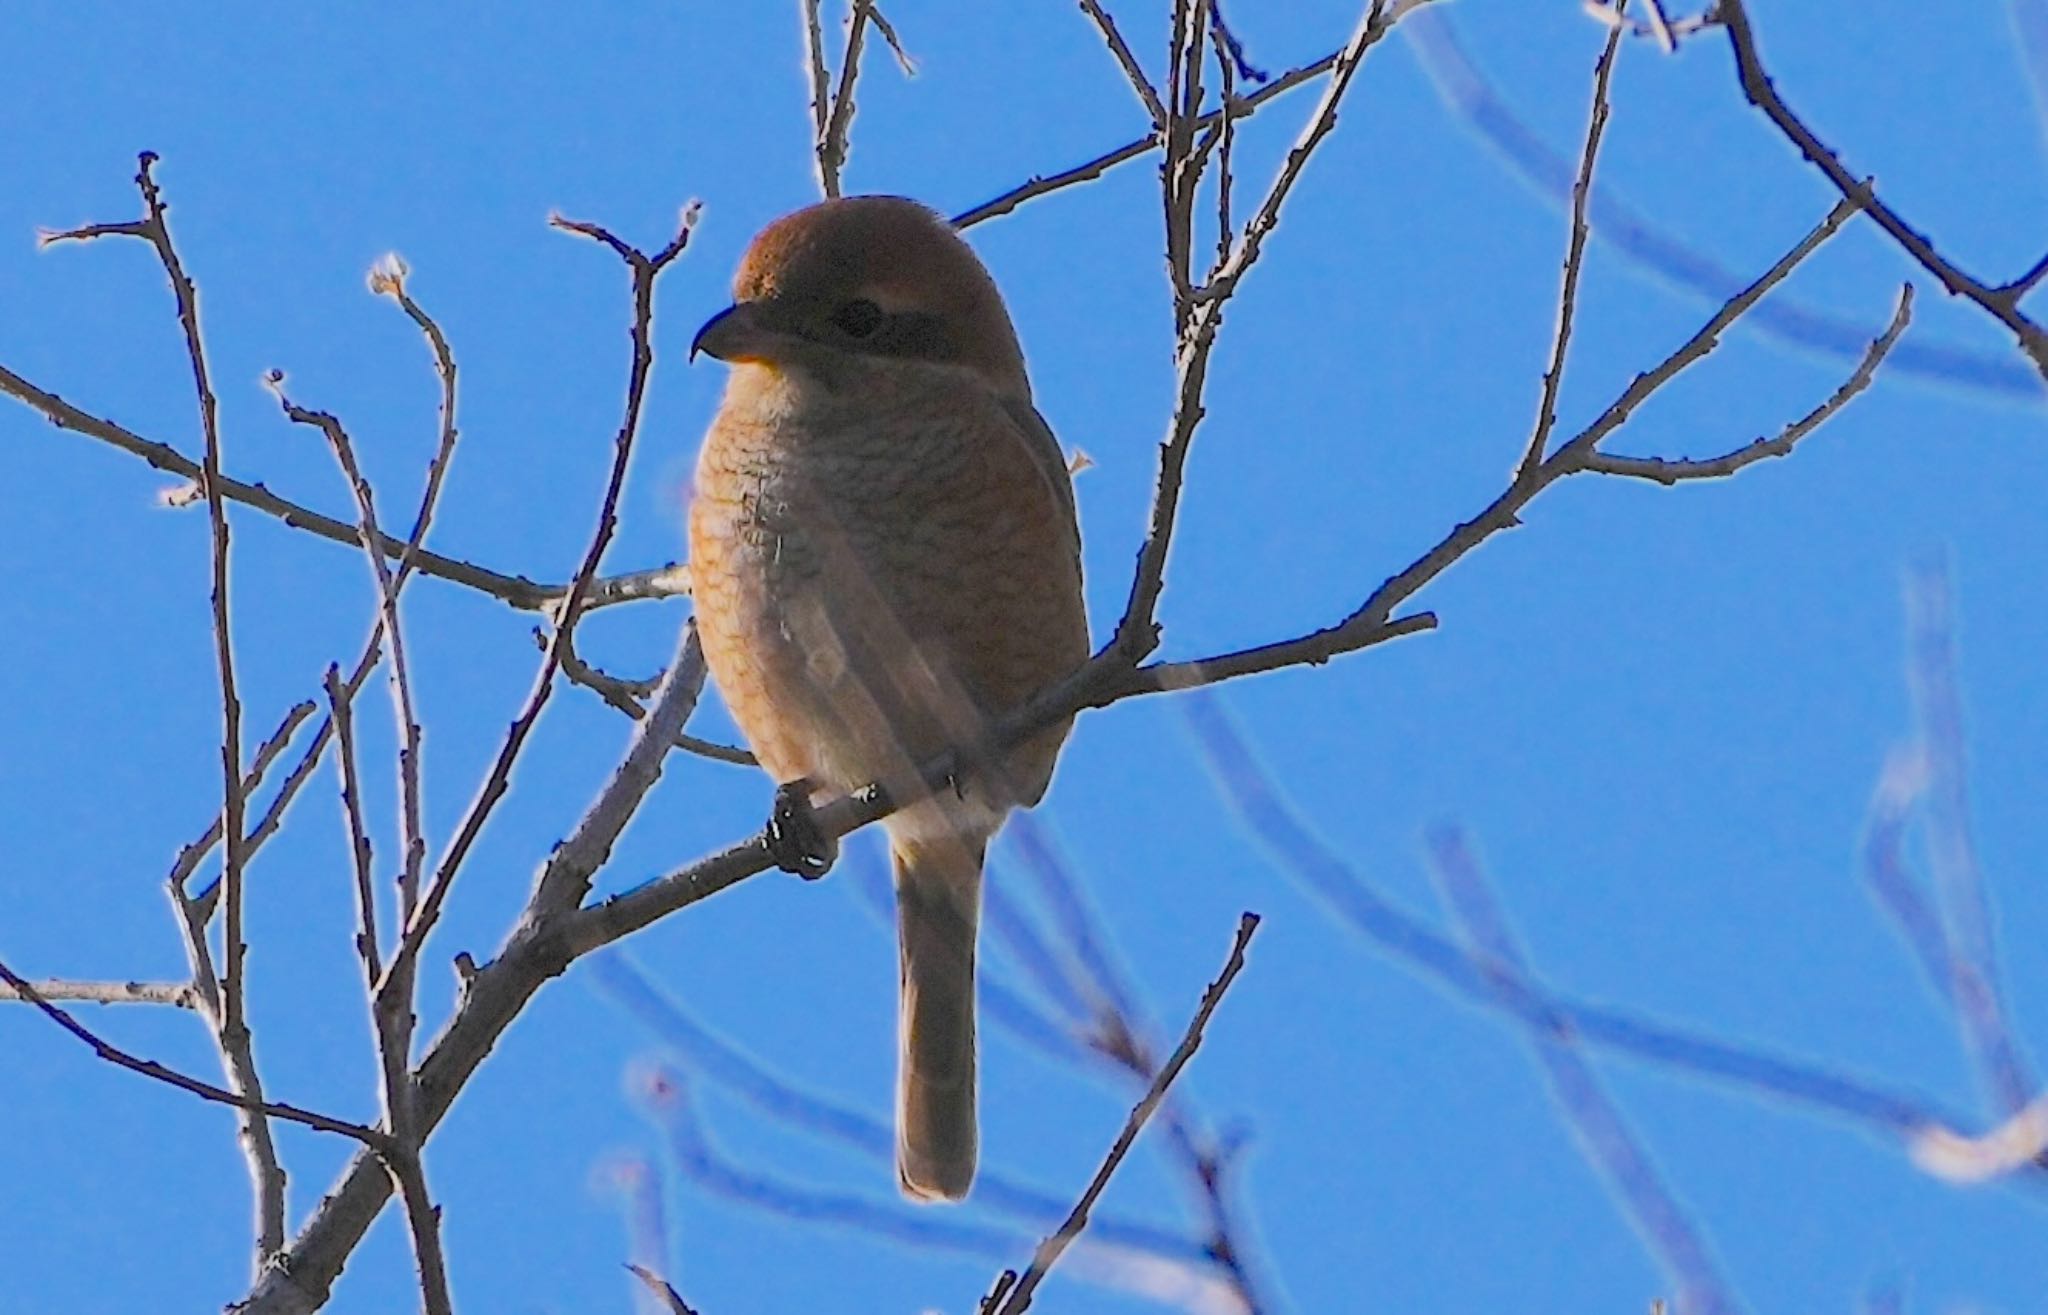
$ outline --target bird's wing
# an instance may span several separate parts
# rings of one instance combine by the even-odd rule
[[[1071,546],[1078,560],[1080,550],[1078,518],[1072,482],[1063,449],[1046,421],[1027,398],[1003,394],[1000,399],[1004,410],[1012,422],[1035,468],[1046,483],[1071,537]]]

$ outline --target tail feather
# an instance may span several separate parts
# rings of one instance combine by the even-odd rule
[[[966,1196],[974,1176],[978,1156],[974,963],[984,842],[949,838],[941,843],[894,848],[901,972],[898,1113],[898,1174],[903,1192],[918,1200],[958,1200]]]

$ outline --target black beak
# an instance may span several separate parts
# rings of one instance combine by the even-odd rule
[[[736,303],[719,312],[704,324],[692,340],[688,358],[693,362],[700,352],[717,359],[730,361],[745,358],[747,345],[759,337],[749,308]]]

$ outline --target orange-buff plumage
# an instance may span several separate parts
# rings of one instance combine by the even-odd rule
[[[897,1118],[899,1182],[916,1199],[959,1199],[969,1190],[977,1158],[973,958],[984,853],[1008,809],[1038,802],[1070,725],[1059,724],[953,790],[928,791],[913,769],[940,750],[975,741],[991,721],[1080,665],[1088,653],[1078,533],[1070,479],[1058,444],[1034,408],[1021,350],[1000,293],[976,256],[941,217],[901,197],[862,197],[824,202],[777,220],[755,237],[736,276],[734,305],[704,326],[695,347],[732,364],[732,375],[701,452],[689,524],[694,603],[708,667],[739,728],[776,782],[812,792],[843,791],[877,780],[908,805],[887,819],[899,910],[901,1017]]]

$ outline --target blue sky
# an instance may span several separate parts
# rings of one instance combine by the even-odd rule
[[[2040,398],[2007,339],[1856,222],[1779,294],[1874,335],[1904,280],[1921,285],[1909,346],[1948,376],[1891,372],[1790,459],[1678,491],[1580,476],[1423,594],[1441,630],[1329,665],[1238,682],[1215,694],[1296,809],[1374,890],[1446,927],[1424,860],[1429,826],[1464,824],[1538,968],[1560,988],[1904,1088],[1975,1119],[1989,1114],[1951,1018],[1863,888],[1856,849],[1878,770],[1911,729],[1901,579],[1934,553],[1953,571],[1974,827],[2023,1043],[2048,992],[2048,897],[2031,876],[2048,847],[2047,530]],[[570,572],[594,521],[625,377],[626,280],[609,254],[546,229],[555,209],[657,246],[686,198],[706,202],[697,241],[660,287],[657,373],[610,571],[679,557],[683,489],[723,368],[683,357],[755,228],[815,196],[796,5],[422,6],[378,18],[223,2],[185,16],[22,2],[0,22],[0,363],[94,412],[197,453],[188,374],[161,275],[139,242],[37,251],[36,230],[132,216],[134,153],[158,151],[178,241],[201,290],[231,472],[340,515],[348,495],[315,435],[286,425],[257,379],[282,367],[298,400],[344,416],[390,516],[413,501],[434,440],[435,383],[414,327],[363,286],[371,262],[395,249],[461,359],[464,431],[433,545],[542,580]],[[1671,1289],[1572,1140],[1516,1027],[1427,982],[1336,922],[1230,814],[1175,702],[1149,698],[1083,717],[1037,826],[1058,845],[1163,1037],[1178,1033],[1247,908],[1267,921],[1183,1088],[1195,1112],[1245,1139],[1238,1184],[1264,1278],[1280,1309],[1641,1311]],[[1162,609],[1170,657],[1246,645],[1328,624],[1496,493],[1527,434],[1549,341],[1565,220],[1493,118],[1456,111],[1441,48],[1396,38],[1377,51],[1224,330]],[[668,1268],[701,1311],[964,1309],[1031,1241],[990,1210],[901,1212],[886,1165],[752,1107],[622,1005],[621,964],[578,966],[511,1029],[428,1151],[462,1308],[514,1312],[632,1310],[616,1170],[641,1156],[663,1173]],[[0,533],[15,582],[0,702],[0,811],[10,838],[0,956],[28,975],[169,979],[183,964],[159,879],[219,801],[204,516],[157,505],[168,478],[7,402],[0,421],[13,481]],[[1911,1310],[2033,1310],[2045,1279],[2037,1189],[1938,1184],[1881,1136],[1651,1064],[1593,1060],[1750,1310],[1838,1310],[1895,1287]],[[215,1309],[244,1291],[249,1208],[227,1114],[105,1066],[28,1010],[0,1010],[0,1269],[9,1310]],[[1994,282],[2040,255],[2043,121],[2018,33],[2042,28],[2037,0],[1951,12],[1911,3],[1757,4],[1753,19],[1786,96],[1945,251]],[[1017,318],[1047,419],[1096,463],[1077,482],[1097,636],[1122,607],[1173,383],[1155,170],[1138,162],[973,231]],[[1136,136],[1143,116],[1087,21],[1063,4],[960,8],[906,0],[888,10],[919,66],[911,80],[877,57],[861,85],[848,188],[913,194],[950,213]],[[632,938],[623,956],[694,1020],[803,1091],[885,1121],[893,1066],[894,950],[860,894],[877,857],[867,836],[822,885],[764,876]],[[1631,42],[1618,69],[1602,202],[1746,278],[1792,243],[1834,198],[1740,98],[1721,39],[1666,56]],[[276,1095],[364,1119],[376,1102],[333,779],[326,768],[250,873],[252,1027]],[[457,893],[422,979],[427,1032],[449,1008],[456,951],[485,956],[626,741],[628,723],[582,690],[561,690]],[[532,676],[531,615],[425,580],[405,603],[425,724],[428,828],[445,843]],[[356,554],[237,512],[237,637],[252,743],[365,635],[372,599]],[[1123,1082],[1054,1062],[991,1022],[983,1061],[985,1166],[1060,1199],[1083,1185],[1135,1095]],[[1776,430],[1840,381],[1840,356],[1743,328],[1618,435],[1617,452],[1704,455]],[[1601,32],[1575,5],[1454,0],[1438,15],[1537,144],[1574,154]],[[1594,239],[1560,426],[1574,431],[1712,309],[1644,244]],[[644,1087],[658,1064],[676,1065],[719,1152],[754,1173],[864,1200],[921,1228],[996,1229],[993,1254],[914,1247],[745,1205],[669,1160]],[[765,815],[770,785],[758,772],[677,759],[600,880],[616,890],[738,838]],[[1356,19],[1350,5],[1233,6],[1254,62],[1283,69],[1333,49]],[[659,665],[687,611],[675,601],[599,613],[578,632],[584,655],[631,674]],[[405,1234],[394,1214],[355,1256],[330,1309],[384,1312],[413,1303]],[[133,1009],[84,1015],[127,1047],[211,1076],[217,1062],[191,1017]],[[1112,1216],[1186,1232],[1173,1163],[1148,1139],[1106,1198]],[[1314,102],[1297,91],[1244,128],[1245,179],[1259,186]],[[285,1129],[295,1218],[317,1202],[348,1148]],[[388,720],[372,701],[361,719],[381,865],[393,854]],[[1159,1310],[1076,1277],[1048,1287],[1042,1309]],[[1117,12],[1156,74],[1164,7],[1123,4]],[[1014,836],[991,880],[1043,909]],[[991,976],[1033,991],[997,947]],[[731,734],[711,700],[692,728]]]

